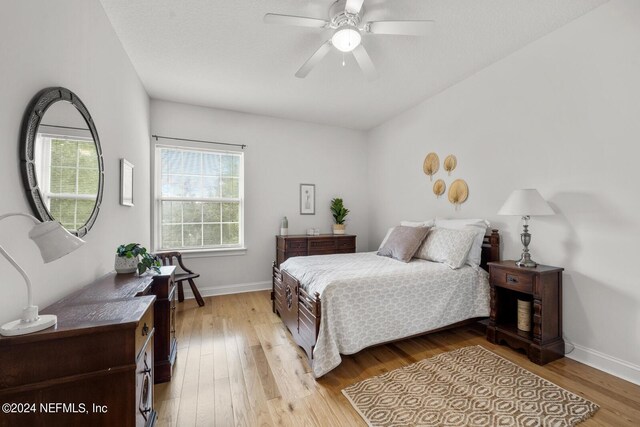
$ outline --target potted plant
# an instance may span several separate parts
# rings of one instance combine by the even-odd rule
[[[115,269],[118,274],[125,274],[137,272],[141,274],[148,270],[153,270],[158,273],[160,272],[160,261],[153,255],[148,252],[146,248],[136,243],[132,243],[125,245],[120,245],[117,249],[115,260]]]
[[[333,234],[338,234],[340,235],[345,234],[345,221],[346,217],[350,211],[344,207],[342,198],[335,198],[331,200],[331,204],[330,209],[335,222],[333,226]]]

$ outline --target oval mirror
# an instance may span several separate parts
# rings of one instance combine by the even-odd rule
[[[26,111],[22,127],[21,146],[22,174],[28,197],[35,214],[41,221],[54,220],[58,221],[70,232],[80,237],[84,236],[93,225],[97,217],[102,199],[104,168],[99,138],[92,119],[86,107],[74,93],[64,88],[48,88],[37,94]]]

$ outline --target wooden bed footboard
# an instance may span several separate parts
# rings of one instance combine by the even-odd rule
[[[313,357],[313,351],[319,331],[321,316],[321,302],[319,292],[312,297],[300,286],[299,281],[285,271],[281,272],[274,261],[272,268],[273,272],[273,288],[271,296],[273,303],[273,311],[281,317],[283,322],[290,331],[295,342],[304,349],[311,361]]]
[[[272,267],[272,280],[273,284],[271,295],[273,312],[279,315],[291,334],[295,342],[304,349],[311,364],[313,360],[313,350],[318,338],[321,319],[321,301],[320,294],[316,292],[313,296],[308,294],[300,285],[299,281],[286,271],[281,271],[274,261]],[[482,248],[482,266],[486,271],[488,262],[500,261],[500,237],[498,229],[492,229],[490,234],[485,236]],[[433,331],[425,332],[430,333],[463,325],[481,319],[470,319]]]

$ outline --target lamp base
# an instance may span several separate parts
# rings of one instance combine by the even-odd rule
[[[33,333],[43,330],[56,325],[57,321],[57,316],[53,315],[40,315],[37,319],[29,322],[25,322],[22,320],[17,320],[6,323],[0,327],[0,335],[5,336],[15,336]]]
[[[533,268],[537,267],[538,264],[532,260],[529,253],[527,252],[523,252],[521,257],[520,260],[516,261],[516,264],[518,267]]]

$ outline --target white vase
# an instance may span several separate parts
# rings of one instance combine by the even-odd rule
[[[126,258],[128,257],[121,257],[116,254],[114,266],[117,273],[120,274],[128,274],[133,273],[137,271],[138,261],[138,257]]]

